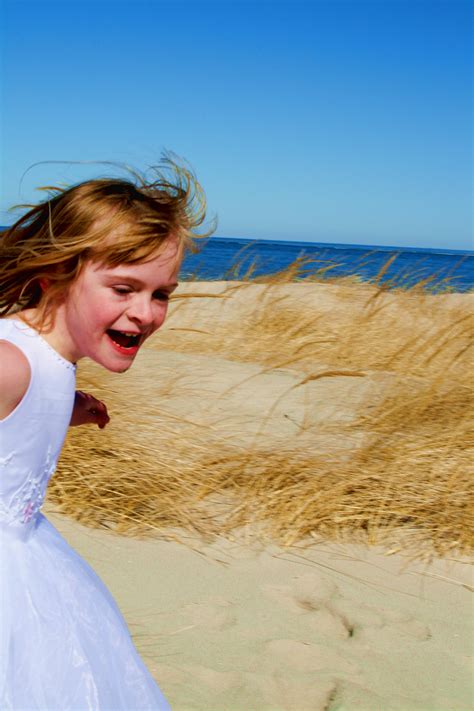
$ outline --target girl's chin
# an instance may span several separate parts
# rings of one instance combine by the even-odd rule
[[[114,373],[119,374],[127,372],[130,367],[131,366],[127,366],[127,367],[119,369],[109,369],[109,371]]]
[[[119,373],[127,371],[130,368],[134,361],[134,357],[127,359],[112,359],[110,358],[98,360],[97,362],[109,371]]]

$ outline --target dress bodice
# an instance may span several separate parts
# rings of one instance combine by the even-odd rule
[[[31,373],[28,389],[20,403],[6,418],[0,420],[0,530],[9,532],[16,538],[27,539],[32,531],[45,495],[48,482],[55,468],[66,434],[73,408],[75,388],[75,366],[60,355],[33,329],[18,319],[2,318],[0,322],[0,340],[10,341],[21,350],[29,362]]]

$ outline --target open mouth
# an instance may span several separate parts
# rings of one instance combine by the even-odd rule
[[[141,334],[136,334],[128,332],[124,332],[112,329],[108,329],[106,332],[113,342],[123,348],[130,349],[136,348],[140,345]]]

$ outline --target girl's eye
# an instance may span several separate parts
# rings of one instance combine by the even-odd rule
[[[117,286],[112,288],[114,292],[120,295],[127,295],[133,293],[133,289],[126,287]],[[169,301],[169,293],[160,290],[153,293],[153,298],[162,301]]]
[[[163,301],[168,301],[169,299],[169,294],[166,292],[160,291],[156,291],[158,292],[154,292],[153,297],[158,300]]]

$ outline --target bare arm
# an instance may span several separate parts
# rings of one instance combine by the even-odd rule
[[[0,420],[6,418],[17,406],[21,401],[25,394],[28,388],[31,376],[31,372],[28,360],[21,350],[13,344],[7,341],[0,341]]]
[[[70,425],[75,426],[91,423],[92,424],[97,424],[100,429],[104,428],[110,420],[105,403],[99,400],[90,394],[78,390],[75,394],[75,400]]]

